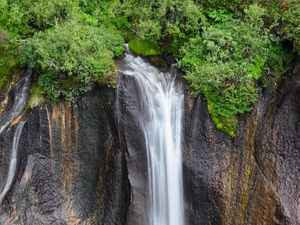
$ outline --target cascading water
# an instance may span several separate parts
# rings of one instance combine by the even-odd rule
[[[0,123],[0,135],[15,118],[20,115],[26,105],[28,99],[30,86],[31,86],[31,80],[32,70],[28,69],[25,74],[25,76],[18,81],[16,85],[16,90],[14,98],[12,107],[11,108],[7,114]]]
[[[13,100],[11,109],[9,110],[7,114],[0,123],[0,136],[14,119],[21,114],[25,107],[29,96],[29,92],[31,84],[32,70],[28,69],[25,74],[17,83],[15,89],[14,99]],[[18,151],[20,137],[25,121],[20,121],[16,126],[15,132],[14,134],[12,147],[10,161],[6,181],[1,191],[0,196],[0,204],[1,206],[6,195],[10,189],[13,183],[17,173]]]
[[[18,149],[20,136],[24,125],[25,123],[24,121],[20,121],[16,127],[16,128],[13,140],[12,150],[10,160],[9,168],[7,177],[5,185],[1,193],[0,194],[0,204],[1,206],[6,195],[10,189],[12,185],[16,175],[18,158],[17,159],[18,153]]]
[[[135,57],[127,51],[122,62],[122,67],[119,66],[119,72],[125,75],[131,75],[137,82],[138,87],[143,96],[140,96],[142,109],[140,121],[145,138],[148,162],[149,186],[149,225],[184,225],[184,219],[183,194],[182,173],[181,150],[181,123],[183,111],[183,101],[184,97],[181,85],[175,82],[175,75],[171,72],[163,73],[139,57]]]

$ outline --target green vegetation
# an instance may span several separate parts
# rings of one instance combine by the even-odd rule
[[[79,96],[91,89],[95,82],[111,87],[116,87],[115,63],[113,59],[124,52],[124,43],[128,41],[131,51],[142,56],[165,55],[172,56],[183,71],[188,82],[190,91],[196,94],[202,94],[207,100],[209,113],[218,128],[233,137],[235,136],[239,117],[251,110],[263,88],[271,86],[276,87],[293,56],[292,51],[300,53],[300,3],[296,0],[209,0],[205,1],[195,0],[160,0],[156,1],[134,0],[51,0],[47,1],[37,0],[0,0],[0,88],[17,67],[29,66],[35,70],[35,81],[31,101],[33,106],[46,100],[55,101],[61,99],[73,101]],[[282,46],[282,41],[293,43],[294,49]]]
[[[115,86],[115,66],[113,58],[119,56],[124,52],[124,39],[120,32],[117,31],[116,27],[105,23],[99,23],[103,17],[97,19],[97,15],[87,13],[91,6],[85,1],[58,0],[44,1],[40,0],[10,1],[1,0],[0,5],[1,12],[5,12],[0,17],[2,33],[0,41],[3,51],[6,55],[0,57],[1,61],[0,67],[1,73],[0,86],[11,73],[10,67],[15,66],[17,62],[15,59],[21,59],[21,65],[32,67],[38,76],[36,80],[39,89],[39,93],[43,94],[48,100],[54,101],[62,98],[69,101],[73,101],[80,95],[89,90],[94,82],[100,82],[105,85],[110,86]],[[10,45],[14,46],[17,50],[13,51],[8,51]],[[6,36],[12,36],[13,40],[6,40]],[[107,15],[106,22],[111,16]],[[97,5],[102,8],[102,3]]]
[[[15,50],[16,47],[15,44],[10,40],[14,38],[12,37],[11,37],[9,33],[5,31],[0,29],[0,88],[1,88],[5,85],[7,80],[9,79],[11,75],[19,71],[18,65],[19,67],[19,62],[18,51]]]
[[[27,65],[35,69],[40,74],[38,81],[44,94],[52,100],[56,100],[61,97],[72,100],[80,94],[85,92],[89,89],[92,82],[97,81],[103,76],[110,74],[114,75],[115,71],[115,66],[112,57],[121,55],[124,50],[123,44],[124,42],[122,36],[118,33],[112,30],[107,29],[104,27],[95,27],[87,25],[82,25],[75,22],[67,22],[62,25],[58,25],[53,29],[42,32],[35,33],[33,37],[28,39],[25,45],[21,47],[22,55],[22,62]]]
[[[209,110],[218,127],[233,136],[236,129],[236,116],[244,113],[250,111],[258,96],[258,87],[255,81],[259,79],[267,67],[266,63],[269,55],[270,47],[272,44],[269,35],[269,31],[263,28],[263,22],[264,10],[256,5],[252,5],[249,9],[245,10],[245,16],[241,19],[235,19],[234,15],[225,13],[221,11],[213,11],[208,15],[214,22],[205,28],[201,36],[192,39],[181,49],[183,58],[179,61],[182,68],[186,73],[185,77],[189,82],[192,90],[198,94],[203,92],[209,103]]]
[[[29,102],[28,106],[31,108],[33,108],[38,106],[44,102],[45,100],[43,96],[43,94],[41,88],[38,84],[39,83],[35,83],[32,88],[31,91]]]
[[[295,0],[293,1],[289,1],[287,4],[287,9],[284,13],[283,20],[285,24],[284,33],[286,39],[293,41],[295,51],[299,51],[297,52],[300,53],[300,2]]]
[[[139,55],[145,56],[149,56],[158,55],[159,53],[159,51],[156,46],[152,42],[145,40],[135,38],[137,39],[132,39],[129,43],[129,48],[135,53]]]

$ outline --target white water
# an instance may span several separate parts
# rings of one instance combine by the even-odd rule
[[[12,149],[11,154],[9,167],[8,174],[5,185],[1,193],[0,194],[0,204],[1,206],[6,195],[10,189],[12,185],[16,175],[17,170],[17,166],[18,158],[17,159],[18,153],[19,141],[22,130],[25,123],[25,121],[20,121],[16,127],[15,133],[14,135]]]
[[[149,225],[184,225],[183,189],[182,178],[181,143],[181,123],[183,111],[183,94],[182,87],[176,83],[174,74],[168,73],[163,73],[143,60],[139,57],[135,57],[127,52],[123,60],[124,65],[119,70],[122,74],[134,76],[136,80],[142,96],[140,96],[142,108],[141,122],[146,142],[148,162],[149,186]]]
[[[32,71],[28,70],[24,77],[16,84],[16,92],[14,97],[13,104],[11,108],[7,114],[0,123],[0,134],[4,131],[15,118],[20,115],[26,105],[28,98],[29,91],[30,87],[31,72]]]
[[[29,92],[31,84],[31,70],[28,69],[24,77],[19,80],[16,85],[14,97],[12,105],[10,109],[6,115],[0,123],[0,136],[3,132],[10,124],[15,118],[21,114],[25,107],[29,96]],[[11,188],[15,179],[17,173],[18,153],[19,141],[22,130],[25,122],[21,120],[16,126],[15,132],[14,134],[12,147],[9,165],[7,178],[4,186],[0,194],[0,205],[2,205],[4,199],[8,192]]]

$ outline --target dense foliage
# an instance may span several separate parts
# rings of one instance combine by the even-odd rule
[[[68,99],[72,99],[85,91],[89,90],[90,84],[94,81],[101,80],[102,77],[107,76],[114,75],[115,71],[113,57],[118,56],[124,51],[123,43],[124,43],[122,36],[118,33],[107,29],[103,27],[84,26],[75,22],[69,22],[58,26],[45,32],[38,32],[32,38],[28,39],[26,43],[22,48],[22,55],[23,63],[37,70],[39,74],[39,83],[44,93],[52,100],[56,100],[62,96]],[[114,83],[106,83],[110,86],[114,86]]]
[[[289,3],[283,17],[283,20],[285,24],[284,32],[285,38],[289,39],[289,40],[293,41],[294,47],[296,51],[300,52],[300,2],[295,0],[290,2]]]
[[[300,3],[296,0],[206,0],[159,0],[155,1],[137,0],[51,0],[47,1],[37,0],[0,0],[0,86],[3,84],[13,69],[28,65],[36,71],[36,80],[33,93],[36,97],[39,93],[49,100],[67,99],[72,101],[81,94],[89,90],[96,81],[111,87],[115,86],[115,67],[113,59],[123,53],[124,42],[128,42],[131,49],[137,54],[145,56],[160,55],[172,56],[183,71],[191,92],[204,95],[208,103],[208,108],[217,127],[235,137],[239,116],[251,110],[257,99],[261,90],[270,83],[274,86],[281,78],[286,68],[287,57],[292,51],[300,53]],[[282,41],[292,43],[294,48],[290,49],[281,45]]]
[[[13,36],[18,49],[22,65],[28,66],[34,69],[37,75],[36,79],[40,92],[44,94],[49,100],[57,100],[61,98],[72,101],[81,94],[89,90],[91,86],[94,82],[99,82],[108,86],[115,87],[115,66],[113,58],[122,54],[124,50],[124,40],[121,34],[114,26],[110,26],[99,23],[96,17],[85,12],[90,6],[81,1],[62,0],[42,1],[24,0],[26,1],[7,1],[1,0],[0,7],[4,13],[0,16],[1,26],[3,30]],[[5,60],[4,67],[7,68],[8,60]],[[7,69],[3,73],[8,74]],[[8,57],[0,57],[4,59]]]
[[[225,13],[216,10],[208,15],[215,21],[210,25],[204,28],[202,35],[192,39],[181,49],[183,57],[180,61],[180,65],[186,73],[186,79],[188,80],[193,91],[197,93],[204,93],[209,103],[209,110],[218,127],[234,135],[234,131],[237,124],[235,116],[250,111],[258,96],[258,89],[256,82],[262,75],[267,66],[267,62],[272,46],[268,30],[263,28],[263,22],[264,10],[256,5],[254,5],[245,10],[245,15],[243,19],[234,19],[234,15]]]

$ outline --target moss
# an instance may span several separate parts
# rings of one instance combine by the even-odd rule
[[[207,98],[208,110],[212,118],[212,119],[216,126],[218,130],[222,131],[232,137],[236,137],[237,133],[238,122],[239,122],[237,117],[236,116],[226,117],[218,116],[214,113],[215,105],[214,107],[214,102]]]
[[[63,89],[75,89],[80,88],[84,85],[80,83],[75,81],[71,78],[67,77],[69,78],[67,78],[62,81],[62,85]]]
[[[143,56],[149,56],[158,55],[159,53],[159,51],[156,45],[152,42],[147,40],[144,40],[136,38],[129,42],[129,46],[130,50],[131,50],[136,54]]]
[[[8,52],[4,50],[1,54],[0,52],[0,88],[2,88],[5,84],[12,74],[17,73],[15,72],[20,70],[17,68],[19,64],[18,56],[17,58],[12,52]]]
[[[117,80],[116,71],[115,69],[111,71],[105,75],[99,78],[99,82],[100,84],[110,88],[116,88],[117,86]]]
[[[28,104],[29,107],[32,108],[36,107],[42,104],[43,102],[44,104],[45,99],[44,99],[42,91],[40,87],[36,82],[31,89],[31,93],[30,98]]]

